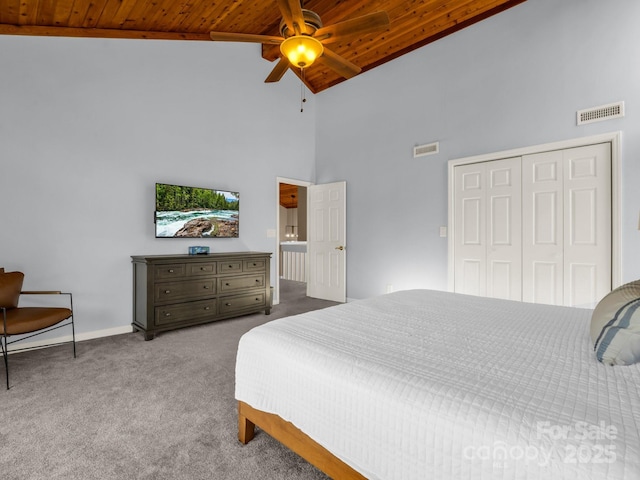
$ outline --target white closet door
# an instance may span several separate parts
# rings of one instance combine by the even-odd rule
[[[523,156],[522,161],[523,249],[522,255],[523,267],[523,301],[559,305],[563,305],[563,155],[561,150]]]
[[[486,296],[486,219],[485,164],[479,163],[459,166],[454,169],[455,195],[454,204],[455,212],[455,243],[454,288],[456,292],[474,295]]]
[[[508,159],[486,162],[487,202],[487,291],[486,295],[490,297],[515,300],[521,300],[522,296],[521,269],[522,260],[521,229],[521,158],[517,157]]]
[[[521,300],[521,232],[520,157],[475,164],[463,165],[455,168],[455,267],[455,292],[517,300]]]
[[[573,306],[593,307],[611,288],[611,159],[610,144],[602,144],[524,156],[522,165],[523,171],[523,300],[538,303]]]
[[[564,172],[564,216],[565,220],[564,237],[564,304],[573,306],[594,307],[599,300],[610,291],[612,283],[611,274],[611,149],[609,143],[571,149],[563,151]]]

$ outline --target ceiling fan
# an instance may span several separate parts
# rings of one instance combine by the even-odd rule
[[[211,39],[215,41],[248,42],[280,46],[281,58],[264,82],[269,83],[279,81],[289,68],[297,67],[302,70],[309,67],[317,60],[347,79],[360,73],[361,68],[325,47],[325,45],[339,41],[344,37],[367,33],[388,28],[389,20],[387,13],[382,11],[362,16],[327,26],[323,26],[320,16],[314,12],[303,8],[299,0],[276,0],[282,15],[280,26],[280,36],[218,32],[210,32]]]

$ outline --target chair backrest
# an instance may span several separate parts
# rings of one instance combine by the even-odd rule
[[[22,287],[24,276],[23,272],[6,272],[2,271],[0,274],[0,307],[11,308],[16,308],[18,305],[19,298]]]

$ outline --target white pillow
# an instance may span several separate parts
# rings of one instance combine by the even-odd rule
[[[629,365],[640,362],[640,279],[618,287],[604,297],[597,305],[593,313],[591,323],[591,337],[594,343],[594,349],[596,356],[599,361],[608,365]]]

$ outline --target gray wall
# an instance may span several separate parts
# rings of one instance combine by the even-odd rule
[[[439,227],[447,224],[447,160],[615,131],[622,131],[622,281],[640,278],[640,234],[638,227],[640,204],[640,53],[640,1],[624,0],[604,2],[597,0],[531,0],[317,95],[317,183],[347,180],[347,296],[354,299],[384,293],[387,283],[398,289],[421,287],[447,289],[447,238],[439,238]],[[576,110],[625,100],[626,118],[576,127]],[[412,146],[439,140],[440,154],[413,160]]]
[[[261,59],[259,46],[196,42],[141,41],[0,36],[0,266],[25,272],[25,288],[65,289],[73,292],[79,333],[121,329],[132,323],[131,254],[187,253],[188,245],[209,245],[212,251],[257,250],[275,252],[277,238],[267,238],[267,229],[276,229],[276,176],[310,180],[314,177],[315,99],[311,94],[301,114],[299,80],[290,72],[277,86],[262,83],[273,65]],[[154,239],[154,182],[163,182],[240,191],[241,198],[240,239]]]

